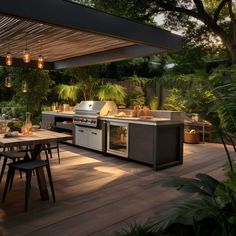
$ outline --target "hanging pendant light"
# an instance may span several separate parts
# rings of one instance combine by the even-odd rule
[[[22,83],[21,89],[22,93],[26,93],[27,91],[27,84],[25,80],[23,80]]]
[[[37,66],[39,69],[43,69],[44,65],[44,59],[42,55],[41,50],[42,49],[41,46],[41,41],[39,41],[40,45],[40,55],[38,57],[37,62]]]
[[[6,55],[6,65],[11,66],[12,64],[12,55],[9,51]]]
[[[5,87],[10,88],[12,87],[12,80],[11,76],[9,76],[5,78],[5,84],[4,82]]]
[[[6,65],[11,66],[12,64],[12,54],[10,52],[9,47],[9,43],[8,45],[8,51],[6,55]]]
[[[27,47],[27,42],[28,44],[27,39],[27,32],[26,35],[26,46],[23,52],[23,60],[25,63],[29,63],[30,61],[30,53]]]
[[[42,56],[40,55],[39,55],[37,63],[37,65],[39,69],[43,69],[44,65],[44,60]]]

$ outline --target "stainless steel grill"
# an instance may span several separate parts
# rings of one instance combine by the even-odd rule
[[[98,121],[99,116],[104,116],[113,115],[117,113],[117,108],[116,104],[112,101],[82,101],[82,102],[75,106],[75,115],[73,118],[73,123],[79,125],[95,127],[97,127]]]

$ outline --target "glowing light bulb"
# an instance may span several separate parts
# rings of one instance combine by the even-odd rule
[[[40,70],[41,69],[44,67],[44,59],[40,54],[37,61],[37,66]]]
[[[27,84],[25,80],[23,80],[22,83],[21,89],[23,93],[26,93],[27,91]]]
[[[25,63],[29,63],[31,58],[30,57],[30,53],[28,49],[26,48],[23,52],[23,60]]]
[[[12,64],[12,55],[9,51],[6,55],[6,65],[11,66]]]

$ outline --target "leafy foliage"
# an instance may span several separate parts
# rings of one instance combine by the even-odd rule
[[[183,0],[179,1],[173,0],[162,0],[158,1],[152,0],[143,1],[133,0],[106,1],[100,0],[93,0],[85,1],[75,0],[78,2],[89,5],[98,9],[104,10],[104,11],[148,23],[155,24],[154,17],[158,15],[162,15],[164,19],[164,23],[162,26],[169,29],[181,32],[184,37],[184,44],[193,47],[201,47],[212,51],[217,50],[221,52],[226,48],[231,55],[233,63],[235,63],[236,54],[234,50],[235,40],[234,36],[236,28],[235,13],[235,1],[215,0],[208,1],[202,0]]]
[[[128,77],[124,77],[123,79],[134,82],[136,85],[137,86],[143,88],[147,85],[148,81],[148,79],[143,77],[139,77],[136,75],[135,75]]]
[[[176,177],[167,177],[157,182],[158,185],[178,188],[177,190],[189,193],[195,193],[190,198],[186,198],[186,196],[173,202],[168,210],[162,215],[160,215],[156,221],[152,223],[151,231],[155,232],[167,232],[171,230],[171,226],[176,226],[176,223],[183,228],[187,225],[191,226],[191,233],[198,235],[235,235],[236,231],[235,217],[236,207],[235,203],[236,197],[236,193],[234,190],[236,185],[235,181],[236,174],[230,171],[231,178],[228,178],[226,182],[222,183],[208,175],[202,174],[197,174],[195,179]],[[177,230],[175,235],[181,235],[179,230]],[[206,222],[211,223],[211,228]]]
[[[71,102],[69,101],[76,102],[78,100],[79,86],[75,85],[70,85],[60,84],[56,87],[56,91],[58,92],[58,98],[63,100],[67,101]]]
[[[129,106],[144,104],[145,104],[145,100],[144,93],[141,89],[135,89],[137,90],[130,91],[127,95],[126,100],[126,104]]]
[[[124,100],[126,95],[126,92],[124,87],[118,84],[113,84],[108,82],[108,83],[103,84],[99,89],[98,92],[98,98],[101,100],[112,100],[116,102],[118,104],[124,104]]]
[[[207,113],[209,108],[207,104],[214,99],[214,95],[212,90],[213,88],[209,86],[207,74],[202,70],[198,70],[194,73],[190,74],[185,74],[175,75],[172,73],[167,74],[161,79],[161,83],[166,85],[168,87],[175,87],[169,90],[169,96],[167,96],[164,106],[163,105],[164,109],[198,113],[202,115]]]
[[[123,231],[117,232],[116,231],[115,236],[149,236],[153,235],[150,231],[149,233],[150,228],[151,227],[146,224],[144,225],[137,224],[136,222],[134,223],[127,223],[127,228],[122,230]]]
[[[219,68],[214,71],[209,78],[209,87],[210,85],[215,96],[213,100],[211,101],[210,105],[210,109],[207,115],[210,120],[211,118],[218,128],[220,127],[222,132],[227,133],[231,135],[236,135],[236,119],[235,121],[236,113],[235,101],[236,91],[236,66],[225,68]],[[217,112],[218,124],[216,119],[214,113]]]
[[[21,104],[25,106],[27,110],[34,114],[36,116],[40,114],[41,112],[41,105],[47,101],[47,94],[49,90],[49,88],[53,83],[49,76],[49,72],[45,70],[13,69],[15,70],[11,73],[14,79],[14,84],[13,88],[15,92],[13,99],[14,100]],[[22,93],[21,89],[21,84],[23,79],[27,82],[28,89],[27,93]]]
[[[181,92],[179,89],[174,88],[170,90],[169,91],[169,96],[166,98],[165,103],[163,106],[164,109],[169,110],[182,111],[186,111],[186,103],[183,99]]]
[[[158,108],[159,102],[158,101],[158,97],[154,96],[150,99],[149,104],[149,106],[151,110],[157,110]]]

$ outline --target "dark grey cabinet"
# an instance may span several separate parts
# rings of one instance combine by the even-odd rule
[[[176,124],[168,123],[170,124],[158,124],[155,126],[140,124],[129,124],[129,158],[133,160],[152,165],[155,170],[165,168],[183,163],[183,124],[180,123]]]
[[[171,124],[162,125],[158,125],[154,128],[156,129],[155,133],[155,137],[154,154],[155,152],[153,166],[155,170],[161,169],[177,165],[183,163],[183,136],[184,124],[182,123],[177,124],[173,124],[169,123]]]
[[[144,125],[140,124],[129,124],[129,157],[130,159],[149,164],[153,164],[154,158],[154,136],[155,126]]]

